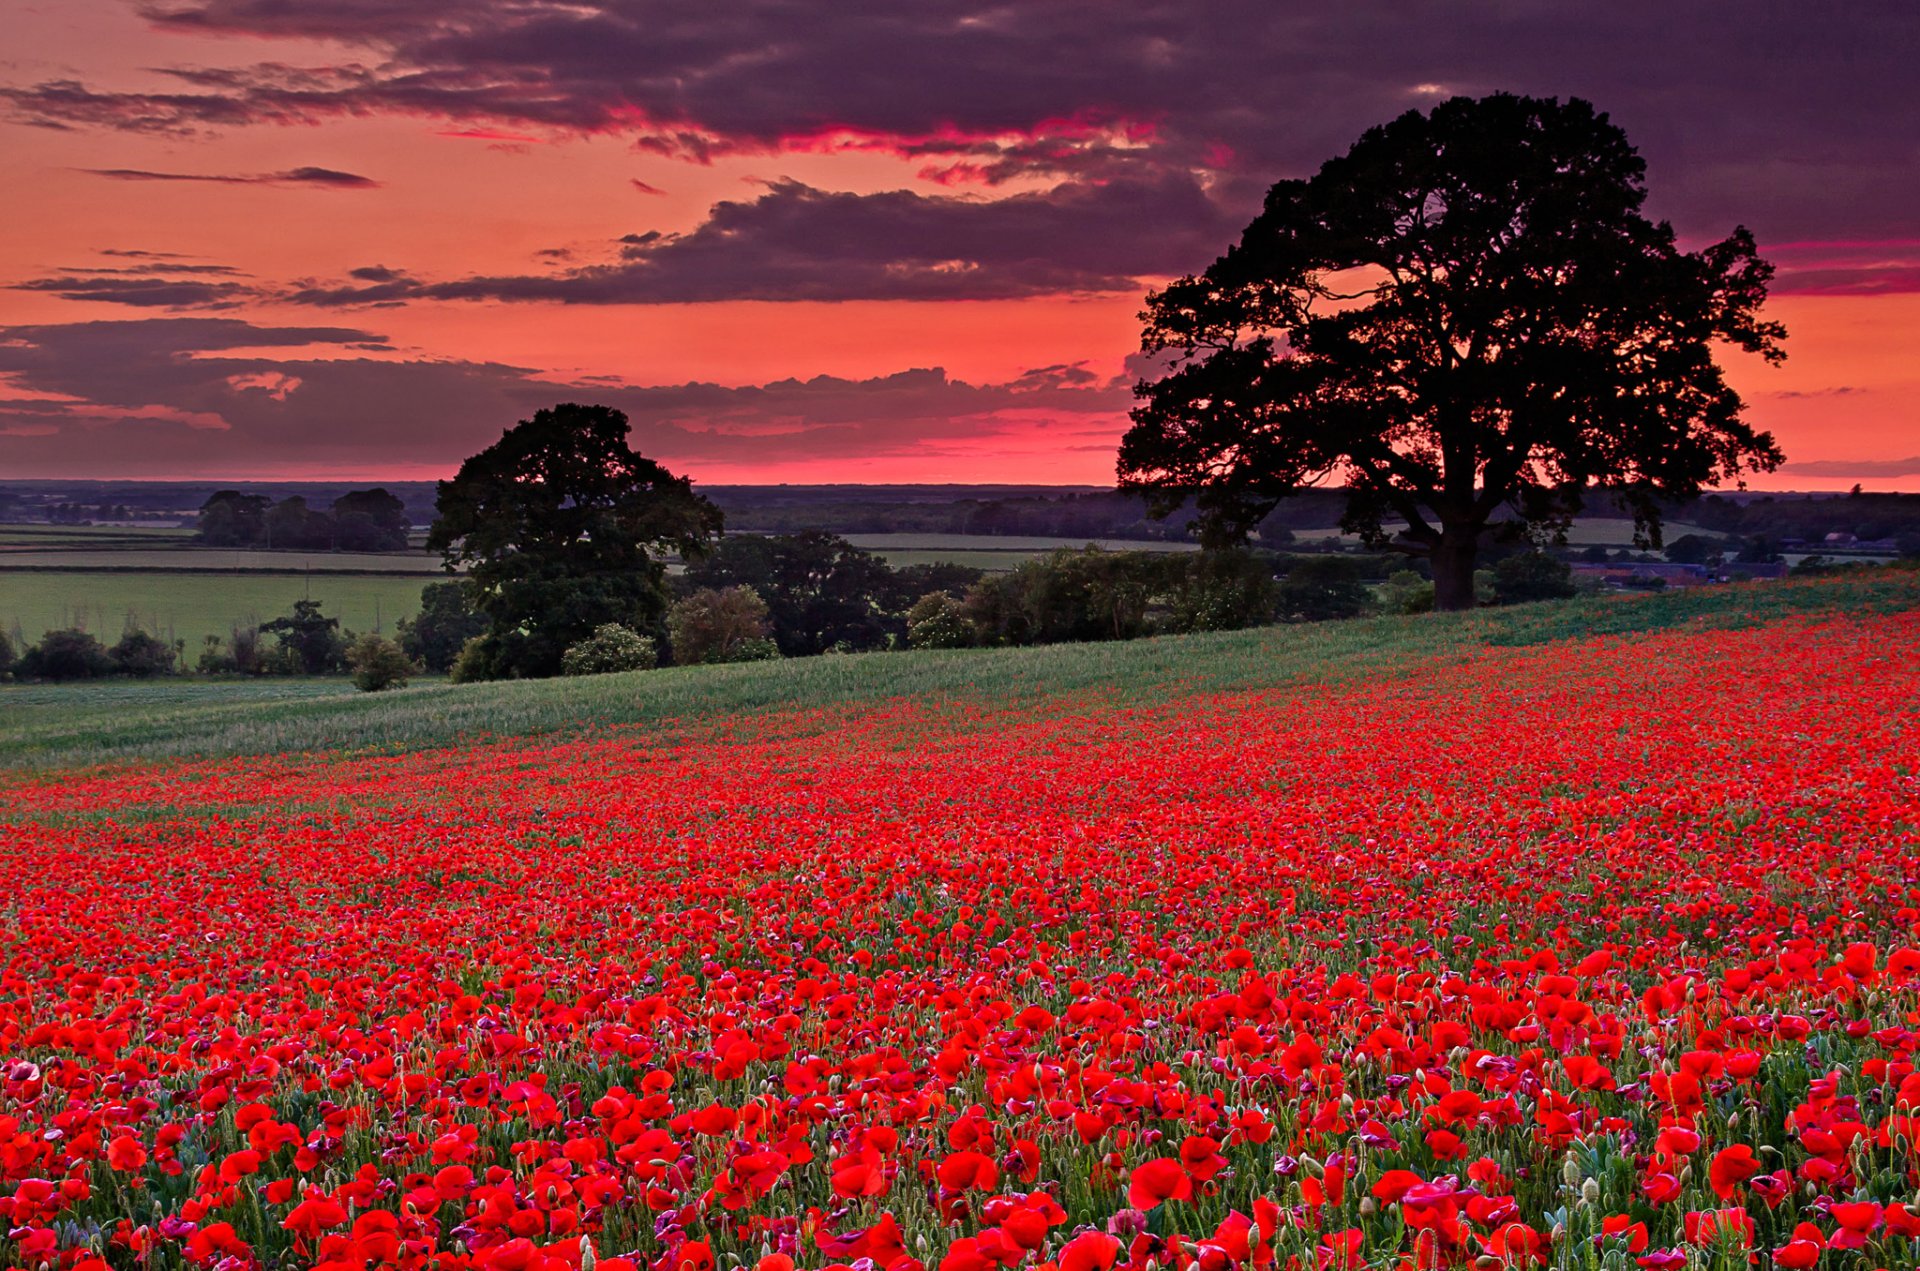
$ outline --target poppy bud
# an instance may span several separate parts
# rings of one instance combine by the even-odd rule
[[[1371,1195],[1362,1197],[1359,1203],[1358,1210],[1362,1216],[1370,1216],[1377,1212],[1377,1206]]]
[[[1576,1186],[1582,1181],[1582,1172],[1577,1161],[1573,1155],[1569,1154],[1563,1162],[1562,1174],[1564,1182],[1569,1186]]]
[[[580,1265],[581,1271],[594,1271],[597,1264],[597,1256],[591,1238],[583,1234],[580,1239]]]
[[[1581,1186],[1582,1204],[1590,1207],[1597,1203],[1601,1195],[1601,1188],[1596,1179],[1588,1178]]]

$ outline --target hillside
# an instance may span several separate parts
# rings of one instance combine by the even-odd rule
[[[727,666],[678,668],[578,679],[469,685],[423,684],[382,696],[357,694],[343,681],[175,682],[0,687],[0,765],[40,769],[126,760],[348,749],[415,750],[472,738],[567,734],[626,726],[684,733],[716,720],[781,711],[838,711],[904,697],[953,711],[1018,704],[1035,710],[1092,696],[1122,702],[1151,702],[1178,691],[1219,691],[1338,680],[1360,672],[1415,673],[1432,662],[1490,646],[1527,645],[1689,626],[1742,627],[1809,613],[1861,614],[1920,609],[1920,573],[1879,570],[1847,576],[1708,588],[1639,597],[1602,596],[1453,615],[1387,617],[1113,643],[944,652],[878,653]]]

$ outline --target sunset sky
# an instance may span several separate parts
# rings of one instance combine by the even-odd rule
[[[704,482],[1109,482],[1137,363],[1141,298],[1162,279],[1203,268],[1239,233],[1273,179],[1307,175],[1370,125],[1460,92],[1586,96],[1623,126],[1648,160],[1649,209],[1697,247],[1747,223],[1780,269],[1772,311],[1791,332],[1782,369],[1728,352],[1732,377],[1791,461],[1761,487],[1920,489],[1920,6],[1909,1],[1710,3],[1235,3],[703,0],[0,0],[0,477],[434,478],[544,403],[600,400],[630,413],[637,448]]]

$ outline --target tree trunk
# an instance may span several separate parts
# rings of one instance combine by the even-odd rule
[[[1474,575],[1477,558],[1477,534],[1462,541],[1447,536],[1431,549],[1430,562],[1435,590],[1435,608],[1439,611],[1454,611],[1470,609],[1476,606]]]

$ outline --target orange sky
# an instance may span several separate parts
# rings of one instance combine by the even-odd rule
[[[260,327],[348,327],[384,338],[390,349],[354,350],[339,343],[222,350],[220,357],[499,364],[574,388],[602,376],[635,387],[699,383],[740,388],[826,375],[857,382],[928,367],[973,387],[1004,385],[1039,367],[1081,366],[1102,383],[1124,375],[1123,359],[1137,348],[1139,291],[1026,295],[1000,299],[703,300],[697,304],[408,299],[389,308],[292,304],[283,297],[305,280],[336,286],[351,269],[381,266],[429,280],[552,273],[615,259],[620,236],[697,231],[719,201],[753,202],[779,180],[844,194],[911,190],[934,199],[956,193],[927,177],[926,157],[893,153],[904,148],[746,147],[703,164],[647,152],[632,135],[386,112],[152,132],[116,126],[49,127],[18,114],[0,122],[0,328],[238,318]],[[1775,433],[1794,464],[1816,465],[1754,480],[1755,487],[1920,489],[1920,294],[1776,295],[1771,311],[1789,327],[1789,362],[1779,370],[1733,354],[1727,363],[1754,420]],[[890,434],[883,420],[862,425],[859,441],[810,453],[797,440],[756,457],[751,447],[681,455],[667,433],[659,456],[707,481],[1108,482],[1124,400],[1018,397]],[[103,92],[183,91],[158,66],[306,65],[375,60],[333,41],[161,32],[116,0],[13,5],[4,83],[15,86],[74,80]],[[133,403],[129,385],[111,403],[72,413],[65,421],[0,424],[0,434],[67,429],[66,450],[43,438],[14,474],[207,476],[209,460],[191,448],[131,452],[85,420],[146,410],[225,418],[201,394]],[[151,260],[102,252],[170,253],[176,262],[235,271],[199,276],[236,281],[248,290],[230,308],[134,306],[18,288],[19,284]],[[475,419],[450,426],[445,458],[289,452],[277,460],[269,447],[236,458],[246,477],[443,475],[466,437],[482,444],[511,418]],[[254,177],[312,167],[366,178],[370,185],[339,189],[294,182],[122,180],[98,170]],[[109,402],[83,378],[53,381],[15,368],[0,394],[20,402]],[[957,192],[983,202],[1047,190],[1060,179],[1039,172],[990,187],[976,184]],[[1913,250],[1890,238],[1886,265],[1901,267]],[[1819,248],[1791,248],[1787,260],[1816,260]],[[1648,183],[1657,193],[1664,173],[1656,161]]]

